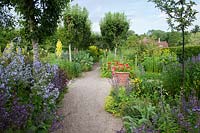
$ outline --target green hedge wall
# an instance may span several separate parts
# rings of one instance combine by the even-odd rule
[[[200,46],[198,45],[187,45],[189,46],[185,46],[185,59],[186,61],[189,57],[190,58],[194,56],[198,56],[200,53]],[[176,47],[172,47],[166,48],[175,53],[176,53],[179,59],[182,60],[182,46],[178,46]]]

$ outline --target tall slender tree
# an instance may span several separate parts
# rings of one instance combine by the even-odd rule
[[[107,45],[108,48],[113,49],[115,46],[116,48],[122,43],[120,42],[127,39],[127,33],[129,29],[129,22],[127,18],[124,13],[113,13],[110,12],[106,13],[104,18],[100,21],[100,26],[101,32],[103,39]]]
[[[66,31],[66,36],[69,41],[68,43],[72,43],[72,46],[78,48],[86,48],[89,46],[91,33],[91,22],[89,19],[89,14],[86,8],[82,8],[77,4],[73,6],[68,8],[65,12],[64,15],[64,24]]]
[[[197,11],[193,9],[193,6],[197,4],[191,0],[149,0],[150,2],[154,2],[156,6],[157,7],[162,11],[166,13],[168,16],[167,21],[171,28],[176,30],[181,31],[182,35],[182,89],[184,89],[185,79],[185,61],[184,63],[185,57],[185,32],[187,28],[191,25],[192,25],[192,22],[196,19],[195,15],[197,14]]]

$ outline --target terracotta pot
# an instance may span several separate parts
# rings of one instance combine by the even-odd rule
[[[112,77],[116,80],[119,86],[124,86],[128,85],[129,77],[130,73],[128,72],[115,72],[113,76],[115,77]]]

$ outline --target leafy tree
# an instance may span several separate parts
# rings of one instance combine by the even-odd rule
[[[55,52],[56,46],[57,41],[59,40],[61,41],[63,45],[62,46],[62,47],[65,52],[67,48],[68,50],[68,41],[66,37],[66,30],[65,28],[61,26],[62,27],[58,27],[56,31],[53,35],[46,38],[44,42],[42,42],[41,47],[42,48],[48,51],[49,52]]]
[[[80,48],[86,48],[88,47],[90,43],[91,29],[91,23],[88,17],[88,12],[86,8],[82,8],[77,5],[75,5],[71,7],[67,8],[64,14],[64,25],[66,29],[67,32],[66,36],[69,41],[68,43],[74,44],[72,46]]]
[[[155,39],[156,40],[158,40],[160,37],[160,41],[166,41],[167,39],[167,33],[165,31],[159,30],[149,30],[147,34],[151,37]]]
[[[178,46],[182,45],[182,36],[181,38],[182,34],[181,32],[173,31],[172,32],[168,32],[167,35],[167,39],[166,40],[171,48],[171,46]],[[189,44],[190,40],[190,36],[189,32],[185,32],[185,44]]]
[[[62,10],[66,7],[66,4],[71,0],[7,0],[8,3],[12,6],[14,7],[15,11],[17,11],[20,15],[22,20],[22,24],[24,27],[26,38],[32,42],[33,50],[34,58],[33,56],[34,61],[37,61],[39,57],[38,56],[38,43],[40,42],[48,36],[52,35],[56,29],[58,20],[60,15],[61,15]],[[6,0],[2,0],[5,1],[7,1]]]
[[[133,35],[136,35],[134,31],[132,30],[128,30],[127,34],[127,38]]]
[[[132,34],[134,35],[129,36],[126,41],[126,46],[129,47],[135,47],[139,45],[140,45],[140,37],[136,34]]]
[[[200,32],[200,26],[196,25],[195,25],[194,29],[191,30],[192,33],[195,33]]]
[[[155,0],[148,0],[155,3],[156,7],[158,7],[161,11],[165,12],[168,16],[168,24],[174,29],[181,31],[182,35],[182,57],[183,61],[182,66],[182,74],[183,78],[182,80],[183,88],[184,90],[185,72],[184,54],[185,40],[185,31],[192,23],[196,18],[195,16],[197,12],[197,11],[192,8],[192,7],[197,4],[191,0]]]
[[[171,48],[171,46],[176,46],[181,45],[182,40],[181,36],[181,32],[173,31],[172,32],[168,32],[167,35],[167,39],[166,40]]]
[[[121,41],[125,40],[127,38],[127,34],[129,27],[129,23],[126,16],[122,13],[113,13],[109,12],[107,13],[106,13],[104,18],[101,20],[100,25],[101,33],[104,41],[108,44],[108,48],[114,49],[112,48],[117,47],[121,44]]]
[[[15,37],[20,35],[18,34],[20,34],[18,30],[14,29],[0,28],[1,32],[0,33],[0,52],[3,51],[6,46],[6,44],[10,42],[12,40],[14,39],[12,38],[16,38]]]

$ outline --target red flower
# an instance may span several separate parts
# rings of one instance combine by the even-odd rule
[[[116,65],[121,64],[117,61],[115,61],[115,66],[118,66]]]
[[[130,67],[129,64],[125,64],[126,68]]]
[[[108,70],[112,69],[111,68],[111,62],[108,62]]]
[[[115,72],[116,71],[116,67],[114,65],[112,68],[112,72]]]

